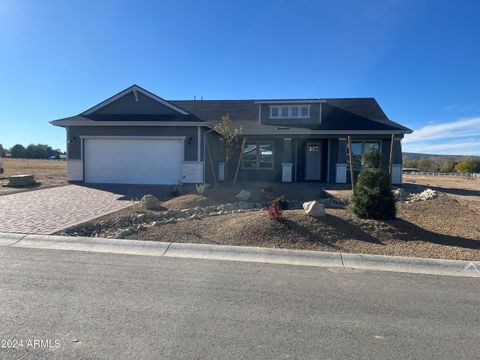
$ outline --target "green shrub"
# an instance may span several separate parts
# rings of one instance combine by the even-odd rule
[[[357,179],[351,199],[351,208],[354,214],[361,218],[377,219],[382,220],[386,220],[395,218],[396,212],[394,196],[392,192],[389,176],[380,165],[380,154],[375,148],[364,153],[362,157],[362,170]]]

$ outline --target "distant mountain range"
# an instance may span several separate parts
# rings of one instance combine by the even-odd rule
[[[418,160],[422,159],[427,158],[435,160],[445,160],[460,161],[469,156],[461,155],[447,155],[433,154],[413,153],[407,152],[403,152],[403,155],[412,160]],[[480,158],[480,156],[471,156],[473,157]]]

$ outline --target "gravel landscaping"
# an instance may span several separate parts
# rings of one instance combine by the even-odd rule
[[[480,260],[480,225],[477,215],[454,199],[443,195],[429,201],[398,204],[398,219],[390,221],[380,221],[359,219],[352,215],[348,209],[327,209],[327,216],[319,219],[306,216],[303,210],[284,211],[284,221],[272,221],[266,216],[265,211],[253,211],[241,213],[228,214],[185,222],[174,222],[158,227],[152,227],[127,237],[134,239],[248,246],[256,246],[297,249],[408,256],[449,259]]]
[[[140,202],[129,208],[67,229],[61,232],[62,235],[116,238],[124,238],[152,227],[174,223],[187,220],[192,220],[223,215],[230,214],[236,214],[251,211],[267,210],[268,203],[260,202],[249,203],[247,202],[239,202],[204,206],[200,206],[190,207],[199,203],[208,204],[212,204],[211,200],[203,196],[191,194],[178,197],[162,203],[159,211],[145,210],[144,203]],[[333,207],[337,208],[346,206],[346,202],[340,199],[328,198],[318,200],[326,207]],[[294,209],[302,209],[302,204],[296,200],[289,203],[289,208]],[[182,210],[181,206],[188,206]]]
[[[158,241],[165,241],[299,249],[423,257],[449,259],[480,260],[480,223],[478,214],[456,199],[436,191],[427,191],[422,194],[399,195],[397,206],[398,218],[390,221],[381,221],[360,219],[351,214],[344,201],[334,198],[318,199],[326,205],[326,217],[314,218],[306,215],[299,202],[291,202],[291,210],[284,211],[281,221],[272,220],[267,216],[266,203],[255,203],[239,202],[224,204],[201,206],[178,210],[179,207],[211,203],[209,199],[199,195],[184,195],[161,204],[172,208],[161,211],[144,211],[135,206],[82,225],[63,231],[65,235],[97,236]]]

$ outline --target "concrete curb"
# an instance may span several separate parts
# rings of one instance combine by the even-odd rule
[[[147,241],[99,238],[17,234],[9,233],[0,233],[0,247],[11,247],[62,250],[153,256],[251,262],[306,266],[351,269],[400,272],[409,273],[456,276],[480,277],[480,262],[476,262],[405,257],[327,252],[232,246]]]
[[[101,238],[77,237],[45,235],[28,235],[20,241],[10,246],[24,248],[64,250],[95,252],[154,256],[163,256],[171,243],[162,242],[144,241],[128,240]],[[0,233],[0,238],[3,236]]]
[[[178,257],[204,259],[255,262],[296,265],[324,267],[343,267],[342,258],[341,253],[327,252],[321,252],[298,250],[275,249],[269,248],[249,247],[214,245],[183,243],[172,243],[164,256],[171,257]]]
[[[27,236],[27,234],[9,233],[0,233],[0,246],[10,246],[15,244],[25,237]]]
[[[468,261],[454,260],[447,260],[411,257],[372,255],[360,254],[342,253],[345,268],[385,271],[428,274],[438,275],[461,276],[469,276],[480,277],[480,271],[476,271],[475,268],[480,270],[480,262],[477,262],[472,269],[466,269],[473,263]]]

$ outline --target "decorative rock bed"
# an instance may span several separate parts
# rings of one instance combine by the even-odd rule
[[[427,188],[421,192],[417,193],[410,193],[402,188],[398,188],[393,191],[394,192],[395,200],[398,202],[411,203],[415,202],[424,201],[436,198],[438,196],[438,192],[432,189]]]
[[[153,226],[160,226],[166,224],[187,220],[199,219],[211,216],[215,216],[250,211],[266,210],[269,204],[265,203],[249,203],[241,201],[237,203],[232,203],[203,207],[198,207],[180,210],[170,210],[126,215],[122,215],[112,219],[89,222],[66,229],[62,234],[68,236],[106,237],[109,238],[123,238]],[[342,199],[330,198],[317,200],[327,208],[337,207],[345,207],[348,203]],[[288,208],[292,210],[298,209],[302,209],[302,203],[297,201],[291,201]]]
[[[248,203],[238,202],[240,203],[222,204],[217,206],[197,207],[178,211],[174,210],[126,215],[120,216],[116,218],[100,221],[86,223],[66,229],[62,234],[68,236],[109,237],[122,238],[144,230],[152,226],[158,226],[170,223],[187,220],[200,219],[209,216],[213,216],[265,209],[262,203]]]
[[[112,219],[88,222],[83,224],[66,229],[62,234],[68,236],[106,237],[109,238],[123,238],[128,236],[145,230],[149,227],[162,225],[181,221],[199,219],[211,216],[214,216],[251,211],[266,210],[270,203],[250,203],[239,201],[241,202],[216,205],[204,207],[198,207],[180,210],[153,211],[145,213],[122,215]],[[393,191],[397,202],[402,202],[406,203],[429,200],[439,196],[435,190],[427,189],[419,193],[410,193],[400,188]],[[330,197],[316,200],[326,208],[345,208],[349,201],[337,198]],[[288,202],[288,210],[294,210],[303,209],[303,203],[295,200]]]

